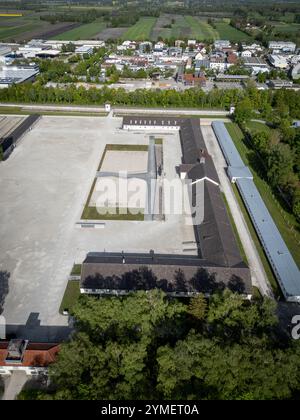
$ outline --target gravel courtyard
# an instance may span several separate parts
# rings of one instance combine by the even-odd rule
[[[108,150],[105,155],[103,162],[100,169],[103,172],[114,172],[125,171],[129,173],[146,172],[147,170],[148,152],[144,151],[126,151]]]
[[[150,133],[125,132],[120,129],[122,118],[100,117],[49,117],[41,118],[32,131],[28,132],[8,160],[0,164],[0,272],[7,272],[9,276],[9,290],[5,300],[3,314],[10,326],[24,325],[29,319],[34,321],[31,332],[33,337],[36,325],[45,326],[43,338],[39,328],[39,339],[51,339],[51,327],[67,326],[67,318],[59,315],[58,311],[73,262],[81,263],[87,252],[94,251],[130,251],[148,252],[151,248],[158,252],[171,253],[182,253],[185,247],[184,242],[194,240],[192,227],[183,225],[181,215],[167,215],[165,222],[135,222],[113,221],[106,222],[105,229],[78,229],[75,224],[80,218],[103,151],[106,144],[148,144]],[[163,142],[166,178],[172,180],[176,175],[175,166],[180,163],[181,151],[178,134],[163,136]]]

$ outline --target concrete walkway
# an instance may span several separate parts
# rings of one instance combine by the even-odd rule
[[[227,165],[211,126],[202,126],[201,128],[208,151],[213,158],[214,162],[220,181],[220,185],[222,190],[225,194],[228,204],[237,228],[241,241],[246,253],[251,272],[252,282],[254,286],[258,287],[262,294],[273,298],[272,290],[259,255],[241,210],[240,209],[239,204],[233,191],[231,183],[225,171]]]
[[[2,400],[15,400],[18,394],[20,393],[28,379],[28,377],[24,371],[14,371],[10,377],[6,379],[5,380],[5,390],[3,395]]]

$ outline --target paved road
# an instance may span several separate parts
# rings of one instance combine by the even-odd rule
[[[225,171],[226,163],[211,126],[203,126],[201,127],[208,151],[213,158],[220,180],[221,188],[225,194],[240,237],[242,243],[247,255],[249,265],[251,272],[253,285],[257,286],[259,288],[263,295],[267,295],[273,298],[273,294],[264,269],[255,245],[253,241],[246,222],[240,209],[239,205],[235,196],[229,179]]]
[[[16,397],[21,391],[28,379],[28,377],[24,371],[14,371],[10,377],[5,380],[5,390],[3,395],[2,400],[15,400]]]
[[[191,109],[180,109],[182,108],[174,109],[144,108],[113,107],[113,111],[116,113],[133,113],[157,114],[177,114],[179,113],[183,115],[213,115],[224,116],[228,115],[228,111],[219,110]],[[0,103],[0,106],[11,107],[19,107],[25,110],[36,110],[38,113],[38,110],[58,112],[88,112],[86,113],[95,112],[105,112],[104,106],[70,106],[50,105],[46,105],[42,104],[40,105],[15,103],[13,104]]]

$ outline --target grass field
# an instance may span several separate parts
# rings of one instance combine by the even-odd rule
[[[21,37],[23,33],[30,32],[38,29],[42,26],[35,23],[28,23],[22,24],[15,26],[5,27],[1,27],[1,21],[0,24],[0,39],[3,40],[11,39],[15,37]]]
[[[226,207],[228,213],[232,228],[233,228],[235,238],[237,242],[239,249],[241,255],[243,260],[247,265],[248,263],[248,262],[246,254],[237,229],[235,221],[233,217],[227,201],[226,196],[224,193],[222,193],[223,199],[225,203]]]
[[[228,22],[223,20],[215,23],[216,29],[217,32],[219,36],[217,37],[220,39],[225,39],[229,40],[233,42],[246,41],[251,41],[251,37],[245,33],[231,26]]]
[[[261,175],[262,169],[259,165],[259,161],[255,152],[245,143],[243,133],[237,125],[233,123],[227,123],[226,126],[245,164],[250,167],[254,177],[254,181],[271,215],[296,262],[300,267],[300,247],[290,228],[292,226],[294,230],[299,232],[300,226],[292,214],[285,209],[273,196],[271,188]],[[289,227],[283,217],[283,213],[290,226]]]
[[[196,39],[200,41],[205,40],[213,40],[218,39],[219,35],[217,31],[210,25],[209,25],[205,19],[203,19],[196,17],[190,16],[186,16],[185,18],[191,30],[191,37]]]
[[[0,41],[13,41],[20,42],[27,41],[33,38],[49,38],[71,29],[79,24],[72,22],[59,22],[52,25],[48,22],[44,21],[40,19],[40,13],[30,12],[28,11],[20,17],[0,17]]]
[[[86,206],[80,219],[89,220],[104,220],[127,221],[144,221],[144,212],[140,209],[135,209],[115,208],[111,209],[107,208],[100,209],[100,213],[96,207],[90,207]],[[102,209],[104,214],[100,214]]]
[[[300,24],[292,23],[286,24],[288,23],[280,22],[270,22],[271,25],[275,28],[273,32],[279,32],[291,34],[294,34],[300,31]]]
[[[247,127],[251,133],[251,134],[255,134],[255,133],[263,131],[264,132],[269,133],[271,132],[271,128],[267,126],[267,125],[260,122],[254,121],[250,121],[247,123]]]
[[[131,27],[123,34],[122,39],[127,40],[139,41],[142,40],[148,40],[150,39],[152,30],[156,22],[156,18],[152,17],[144,17],[139,19],[139,20],[136,24]]]
[[[38,14],[25,14],[20,17],[0,17],[0,40],[7,40],[15,38],[22,39],[22,34],[42,29],[43,23],[40,19]]]
[[[82,39],[82,40],[91,39],[106,28],[106,23],[102,21],[99,21],[91,23],[83,25],[82,25],[76,28],[53,37],[52,39],[59,40],[67,40],[74,41]]]
[[[61,304],[59,311],[62,314],[64,310],[66,310],[70,313],[74,305],[78,301],[80,294],[80,289],[79,280],[72,280],[68,281],[67,285]]]

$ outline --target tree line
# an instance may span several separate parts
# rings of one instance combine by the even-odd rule
[[[274,189],[278,189],[288,203],[295,216],[300,222],[300,129],[292,128],[293,118],[300,118],[300,104],[299,100],[300,96],[298,92],[286,90],[280,90],[273,92],[271,102],[267,101],[259,103],[266,95],[257,95],[256,89],[250,87],[247,91],[248,96],[241,100],[237,105],[235,115],[235,120],[240,126],[254,148],[259,154],[263,163],[264,171],[263,175]],[[271,129],[253,133],[248,129],[247,124],[253,118],[259,118],[265,120]],[[254,110],[258,110],[260,114],[256,114]]]
[[[15,85],[0,90],[0,101],[7,102],[42,103],[88,105],[102,105],[108,101],[113,105],[124,105],[156,107],[176,107],[199,108],[229,108],[230,104],[238,102],[244,93],[239,89],[225,90],[213,90],[206,94],[203,90],[194,88],[183,91],[167,90],[155,89],[151,90],[145,89],[139,89],[129,92],[122,88],[113,89],[105,86],[101,89],[92,88],[88,89],[71,84],[64,88],[45,87],[40,81],[34,84],[25,84]]]
[[[73,311],[76,322],[76,332],[68,342],[62,345],[57,361],[50,368],[51,387],[45,391],[23,391],[18,399],[87,400],[157,400],[199,400],[203,399],[216,400],[270,400],[299,398],[300,384],[300,342],[292,339],[279,327],[276,303],[268,298],[253,302],[245,301],[242,297],[227,290],[213,294],[208,302],[201,294],[187,302],[168,298],[162,291],[154,290],[148,292],[140,291],[123,298],[112,297],[100,298],[82,296]]]

